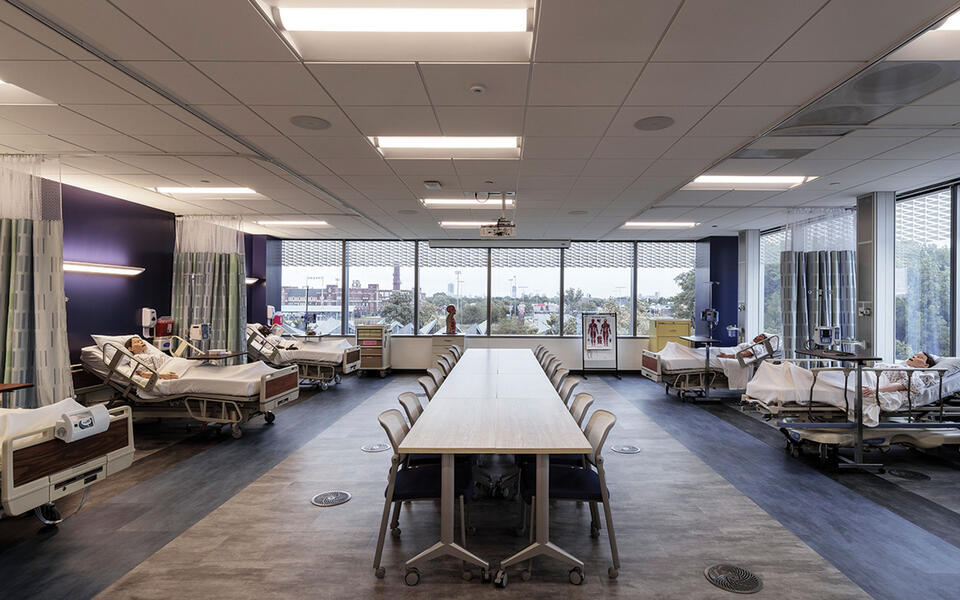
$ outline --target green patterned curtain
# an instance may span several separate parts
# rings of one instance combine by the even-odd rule
[[[51,404],[73,395],[67,340],[63,266],[63,231],[60,208],[60,183],[41,180],[41,156],[0,156],[0,383],[32,383],[35,387],[1,395],[3,408],[34,408]]]
[[[172,296],[172,314],[177,335],[188,340],[190,324],[210,323],[211,327],[211,338],[203,344],[203,349],[245,350],[246,301],[245,270],[242,232],[230,226],[235,224],[229,219],[216,220],[180,217],[177,223],[177,244],[174,260]],[[243,361],[235,358],[234,363]]]

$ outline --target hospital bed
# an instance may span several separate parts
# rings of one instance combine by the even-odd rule
[[[321,390],[326,390],[331,383],[340,384],[343,375],[357,371],[360,365],[360,348],[343,339],[332,340],[321,337],[314,341],[306,337],[300,338],[295,342],[298,349],[280,348],[274,335],[268,336],[261,333],[259,324],[247,324],[247,354],[273,366],[295,366],[298,371],[300,382],[318,385]]]
[[[702,395],[706,387],[722,389],[743,389],[752,375],[754,368],[764,360],[778,356],[780,352],[780,338],[776,335],[771,335],[759,342],[753,343],[735,352],[735,359],[719,358],[717,354],[734,352],[736,348],[711,347],[710,368],[705,368],[705,349],[688,347],[670,341],[659,353],[643,349],[641,359],[641,374],[653,381],[664,384],[667,394],[671,388],[675,388],[680,399]]]
[[[188,417],[201,422],[230,426],[233,437],[242,437],[242,425],[255,416],[263,415],[268,424],[274,421],[276,408],[297,398],[300,392],[296,367],[273,368],[261,362],[220,367],[200,363],[172,356],[162,369],[177,372],[180,378],[169,380],[161,379],[158,371],[126,350],[119,340],[105,342],[99,346],[89,346],[81,349],[81,364],[85,370],[98,378],[113,391],[111,404],[129,404],[140,417]],[[136,371],[149,372],[149,378],[137,375]],[[159,350],[149,345],[151,352]]]
[[[62,519],[54,504],[57,499],[84,489],[82,505],[90,486],[132,465],[134,451],[132,421],[130,407],[122,406],[109,409],[106,413],[108,421],[106,430],[68,443],[55,436],[56,423],[64,413],[85,408],[71,398],[52,405],[36,409],[0,409],[0,515],[16,516],[33,509],[39,519],[46,524],[58,524]]]

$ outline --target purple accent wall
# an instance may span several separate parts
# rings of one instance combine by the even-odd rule
[[[93,344],[89,334],[122,334],[140,331],[135,319],[137,309],[143,307],[155,308],[160,316],[170,314],[173,254],[175,241],[175,218],[173,214],[90,191],[63,185],[62,196],[64,231],[64,260],[104,263],[144,267],[146,271],[135,277],[73,273],[65,273],[65,280],[68,338],[72,362],[78,362],[81,347]]]
[[[696,268],[695,313],[694,318],[696,335],[710,335],[722,342],[717,346],[731,346],[736,344],[736,339],[728,336],[727,325],[737,325],[738,272],[738,238],[734,236],[713,236],[697,241]],[[716,327],[710,332],[706,324],[700,320],[700,315],[708,302],[709,281],[720,282],[712,289],[712,307],[719,311],[720,320]]]

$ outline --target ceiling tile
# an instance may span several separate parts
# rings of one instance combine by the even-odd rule
[[[726,191],[718,190],[679,190],[666,198],[658,202],[657,206],[701,206],[714,199],[727,193]]]
[[[165,152],[178,153],[224,152],[229,150],[226,147],[209,137],[198,135],[139,135],[138,139]]]
[[[856,160],[828,159],[810,159],[805,157],[794,161],[773,171],[769,174],[784,175],[824,176],[852,165],[859,161]]]
[[[713,175],[765,175],[791,162],[789,159],[734,159],[727,159],[709,169],[707,173]]]
[[[452,160],[448,159],[428,160],[422,160],[412,159],[410,160],[392,160],[386,161],[390,168],[400,175],[418,175],[428,179],[435,176],[452,176],[456,177],[457,173]]]
[[[20,152],[37,153],[48,153],[83,151],[81,147],[51,136],[43,135],[5,134],[0,134],[0,144],[14,149]]]
[[[56,60],[65,58],[49,48],[25,35],[7,24],[0,22],[0,56],[10,60]]]
[[[617,110],[613,107],[528,107],[526,116],[524,132],[524,136],[602,136]]]
[[[193,108],[208,116],[234,134],[242,136],[255,135],[277,135],[277,130],[246,106],[240,105],[198,105]]]
[[[582,173],[583,176],[592,177],[631,175],[634,177],[638,176],[653,163],[653,159],[605,159],[595,158],[588,161]]]
[[[624,106],[619,111],[612,123],[607,133],[612,136],[675,137],[679,137],[685,133],[712,109],[707,106]],[[674,119],[674,123],[670,126],[663,129],[653,131],[637,129],[634,125],[638,120],[654,116],[667,116]]]
[[[344,178],[354,175],[378,175],[387,176],[392,174],[391,170],[384,160],[377,158],[370,159],[366,158],[328,158],[324,160],[324,164],[328,167],[336,174]]]
[[[862,63],[847,62],[769,63],[760,66],[723,100],[724,105],[750,106],[801,105],[820,96],[863,67]]]
[[[59,134],[57,137],[92,151],[99,152],[148,152],[155,151],[155,148],[142,141],[129,136],[121,135],[96,135],[74,134]]]
[[[124,63],[125,65],[172,94],[182,101],[189,104],[230,104],[235,103],[236,99],[188,62],[181,61],[137,61]]]
[[[528,176],[575,176],[579,175],[585,165],[586,161],[582,159],[528,159],[521,161],[520,172],[521,178]]]
[[[461,105],[480,106],[511,105],[520,106],[525,104],[527,84],[530,67],[529,63],[471,64],[427,63],[419,65],[432,103],[438,106],[457,106]],[[485,86],[485,91],[481,94],[474,93],[469,89],[477,84]]]
[[[498,106],[490,107],[468,106],[436,106],[435,111],[444,135],[462,136],[479,135],[521,135],[523,126],[523,114],[524,110],[522,106]]]
[[[289,136],[303,137],[312,136],[322,137],[329,136],[361,136],[359,132],[344,112],[335,106],[306,107],[302,106],[253,106],[253,110],[276,129]],[[302,115],[322,118],[329,122],[330,126],[326,129],[312,130],[296,126],[291,123],[291,117]]]
[[[946,127],[960,122],[960,106],[906,106],[873,121],[870,125],[902,125],[926,127]]]
[[[629,105],[677,106],[692,105],[713,105],[719,102],[757,67],[759,63],[747,62],[720,63],[716,62],[688,63],[654,63],[648,63],[625,103]]]
[[[519,165],[520,161],[514,160],[476,160],[458,159],[454,161],[455,168],[461,176],[468,175],[491,176],[511,176],[516,177],[519,171]]]
[[[594,158],[622,159],[627,158],[659,158],[678,138],[662,137],[648,137],[632,136],[630,137],[607,137],[603,138],[593,154]]]
[[[592,154],[601,138],[597,137],[525,137],[522,141],[522,158],[541,159],[588,158]]]
[[[197,134],[195,130],[154,107],[147,105],[136,106],[112,105],[69,105],[65,107],[73,110],[105,125],[127,134],[134,135],[146,134],[167,135],[188,135]]]
[[[793,0],[686,0],[657,49],[653,57],[654,61],[760,61],[765,59],[811,16],[821,4],[810,2],[797,2]]]
[[[926,137],[908,143],[878,155],[875,157],[881,159],[926,159],[930,160],[942,158],[960,152],[960,146],[955,138],[945,137]]]
[[[806,155],[803,159],[809,160],[820,159],[866,159],[909,142],[913,139],[909,137],[843,137]]]
[[[720,106],[715,108],[690,130],[689,134],[696,136],[756,136],[783,119],[792,111],[792,107],[780,106],[747,107],[731,106]]]
[[[16,85],[59,104],[140,104],[141,100],[101,77],[75,63],[67,61],[18,61],[0,60],[0,79]]]
[[[340,105],[368,106],[373,105],[425,105],[430,104],[416,65],[412,63],[375,64],[371,63],[354,64],[346,63],[308,63],[307,67]]]
[[[530,105],[574,106],[595,105],[619,106],[631,89],[642,66],[642,63],[534,63],[528,100]]]
[[[440,135],[440,130],[432,108],[428,106],[347,106],[343,108],[363,134],[370,136],[425,136]]]
[[[377,151],[365,137],[357,135],[349,137],[289,136],[293,141],[313,156],[320,159],[333,158],[356,158],[379,159],[380,155]]]
[[[117,132],[84,116],[59,106],[0,106],[0,118],[8,120],[41,132],[64,134],[116,135]]]
[[[700,173],[710,165],[709,159],[659,159],[644,172],[645,176],[659,177],[682,176],[687,176],[691,178]]]
[[[253,62],[196,62],[193,64],[240,101],[249,105],[294,105],[303,106],[330,105],[334,103],[301,63]]]
[[[579,0],[550,0],[542,3],[537,32],[536,61],[646,61],[680,3],[679,0],[646,0],[640,3],[633,0],[609,0],[602,3],[586,2]]]
[[[662,158],[669,159],[710,159],[717,160],[733,152],[748,142],[750,138],[742,137],[707,137],[685,136],[680,139],[663,154]]]

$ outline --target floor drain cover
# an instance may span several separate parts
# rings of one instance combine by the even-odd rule
[[[352,496],[349,492],[343,491],[327,491],[316,495],[311,499],[311,503],[316,506],[323,507],[330,507],[343,504],[350,500]]]
[[[372,444],[368,444],[361,447],[361,450],[365,452],[370,452],[370,453],[386,451],[386,450],[390,449],[390,445],[385,443],[376,443]]]
[[[632,445],[614,445],[610,448],[614,452],[622,454],[636,454],[640,452],[640,448],[636,446]]]
[[[891,468],[892,469],[887,469],[887,473],[895,477],[909,480],[920,481],[926,481],[931,479],[930,476],[923,473],[911,470]]]
[[[748,570],[730,564],[716,564],[705,569],[704,574],[707,580],[717,587],[730,592],[745,594],[757,593],[764,587],[760,578]]]

